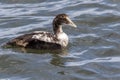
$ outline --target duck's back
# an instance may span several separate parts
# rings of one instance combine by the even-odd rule
[[[60,49],[63,47],[57,42],[59,42],[57,38],[56,38],[54,34],[47,32],[41,31],[37,31],[37,32],[26,34],[18,37],[8,42],[6,45],[11,46],[18,46],[27,48],[40,49]]]

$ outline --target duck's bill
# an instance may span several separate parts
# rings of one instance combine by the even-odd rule
[[[67,17],[68,22],[69,20],[69,25],[76,28],[77,27],[73,21],[69,18]]]

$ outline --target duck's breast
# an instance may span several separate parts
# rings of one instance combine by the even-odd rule
[[[59,41],[59,43],[65,47],[68,45],[68,39],[69,41],[67,34],[66,35],[63,31],[62,33],[57,34],[57,37]]]

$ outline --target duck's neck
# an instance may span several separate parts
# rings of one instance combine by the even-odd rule
[[[59,25],[55,23],[53,23],[53,30],[55,35],[56,35],[63,32],[62,27],[62,25]]]

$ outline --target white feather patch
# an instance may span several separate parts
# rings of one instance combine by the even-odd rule
[[[48,42],[54,42],[53,39],[54,35],[52,33],[51,35],[53,36],[49,36],[50,33],[49,32],[41,31],[37,31],[33,33],[38,33],[34,35],[33,34],[32,38],[43,41]]]
[[[68,36],[64,33],[63,32],[58,34],[57,35],[57,36],[51,33],[42,31],[37,31],[33,33],[37,33],[31,37],[34,39],[37,39],[38,40],[52,43],[56,43],[61,45],[65,47],[67,46],[68,42]],[[55,40],[56,39],[58,40]]]

